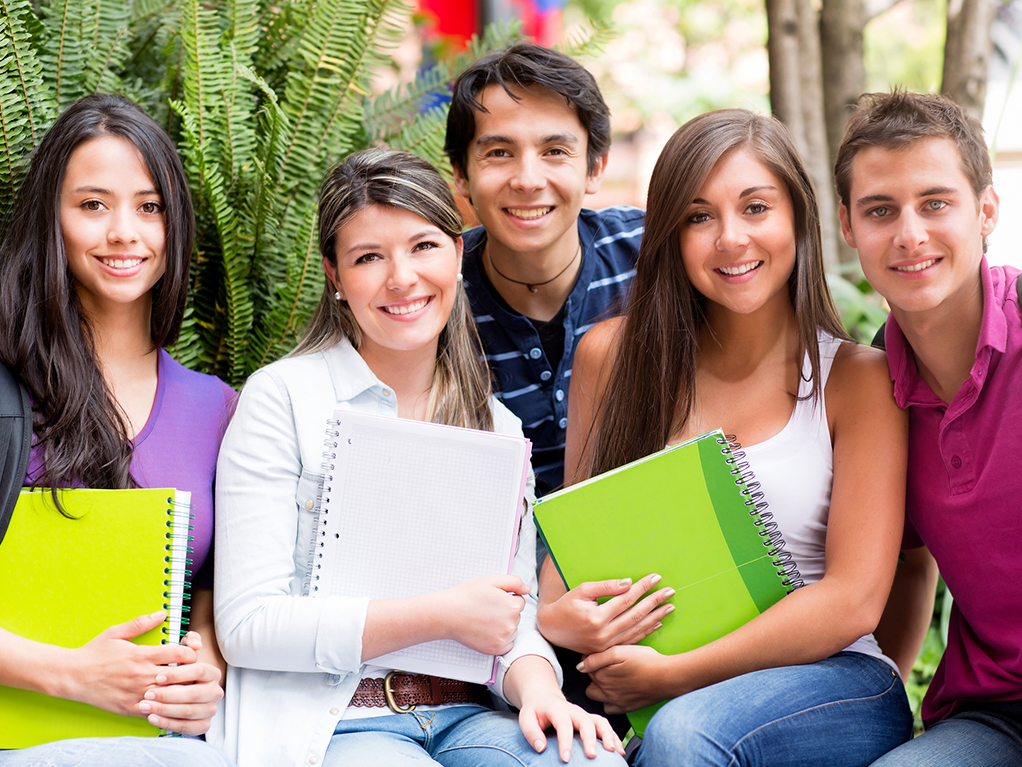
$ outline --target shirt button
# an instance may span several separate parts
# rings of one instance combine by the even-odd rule
[[[390,397],[391,393],[390,389],[384,388],[383,391],[383,395],[386,397]]]
[[[557,389],[554,394],[555,398],[558,402],[563,401],[564,397],[564,391],[561,389]]]
[[[541,380],[545,381],[549,380],[552,376],[552,372],[548,370],[544,370],[540,375]]]
[[[538,359],[542,356],[542,352],[540,348],[536,347],[537,348],[532,348],[529,352],[529,356],[533,359]]]
[[[958,469],[962,466],[962,461],[959,456],[956,455],[951,458],[951,464],[953,468]]]
[[[339,709],[335,707],[330,709],[330,714],[335,715],[339,714]]]
[[[559,422],[559,427],[562,429],[566,429],[567,425],[567,418],[561,418]]]
[[[315,756],[310,756],[308,760],[309,765],[310,764],[317,764],[319,759]]]
[[[315,507],[315,504],[313,500],[307,500],[304,505],[306,509],[311,510]]]

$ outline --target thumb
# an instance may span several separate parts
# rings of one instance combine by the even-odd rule
[[[584,582],[577,587],[577,593],[586,598],[593,599],[604,596],[616,596],[627,592],[632,585],[632,578],[625,578],[618,580],[610,580],[590,582]]]
[[[514,575],[498,576],[494,581],[495,586],[507,592],[521,596],[528,594],[531,590],[529,586],[519,577]]]
[[[165,620],[167,615],[164,609],[151,614],[140,616],[130,621],[110,627],[102,633],[111,638],[129,640],[157,627]]]

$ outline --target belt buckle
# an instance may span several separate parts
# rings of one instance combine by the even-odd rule
[[[398,706],[393,689],[391,687],[392,678],[396,675],[406,675],[405,671],[393,670],[388,672],[384,679],[384,694],[388,706],[394,713],[410,713],[416,709],[416,704],[411,704],[404,708]]]

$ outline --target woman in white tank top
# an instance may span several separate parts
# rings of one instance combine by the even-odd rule
[[[586,583],[567,592],[548,559],[540,582],[540,629],[553,642],[581,652],[592,683],[587,693],[614,714],[671,699],[652,719],[634,759],[640,767],[711,765],[761,766],[866,765],[911,736],[911,714],[895,665],[882,654],[872,637],[892,584],[903,523],[908,423],[894,402],[884,354],[852,343],[842,329],[825,283],[816,198],[801,161],[782,123],[739,109],[704,114],[681,127],[664,149],[651,178],[646,223],[629,313],[592,328],[577,349],[571,386],[565,477],[581,480],[717,428],[738,436],[806,584],[733,633],[695,650],[670,657],[638,644],[672,609],[670,587],[651,575],[637,582]]]

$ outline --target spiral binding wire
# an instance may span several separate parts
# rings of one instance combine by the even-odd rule
[[[187,577],[188,569],[193,561],[190,556],[194,536],[190,533],[194,530],[193,521],[192,506],[168,497],[166,543],[163,548],[167,553],[164,558],[164,588],[163,596],[166,601],[163,607],[167,613],[167,618],[161,628],[164,637],[160,644],[178,643],[184,635],[185,614],[190,612],[190,592],[191,584]],[[173,585],[172,580],[174,568],[182,568],[182,598],[180,604],[171,602]],[[183,516],[186,520],[187,535],[182,536],[176,533],[182,527],[178,520]],[[176,635],[172,636],[171,627],[175,622],[177,626]]]
[[[321,469],[323,477],[319,490],[316,507],[316,517],[313,527],[313,532],[309,550],[309,568],[304,587],[304,593],[309,596],[318,591],[319,572],[322,567],[322,550],[327,533],[329,510],[326,505],[330,500],[336,456],[337,440],[339,436],[340,421],[331,418],[327,423],[327,428],[322,455]]]
[[[724,446],[720,453],[728,456],[726,462],[731,468],[730,472],[735,478],[735,485],[739,487],[749,514],[754,519],[754,523],[759,529],[758,533],[769,553],[774,558],[772,562],[789,593],[805,585],[792,555],[785,548],[785,541],[772,513],[768,511],[768,504],[761,489],[761,484],[755,480],[755,474],[751,469],[741,445],[737,440],[735,435],[724,435],[724,439],[717,438],[717,443]]]

